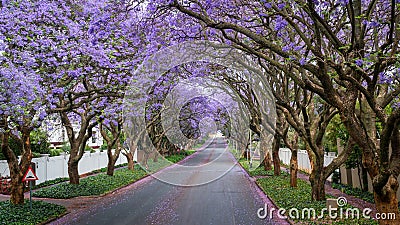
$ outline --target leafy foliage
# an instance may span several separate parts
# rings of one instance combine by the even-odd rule
[[[42,223],[48,220],[59,216],[66,212],[66,208],[62,206],[41,201],[32,201],[32,211],[30,211],[29,207],[29,201],[25,201],[24,205],[14,205],[9,201],[0,202],[0,224],[14,224],[12,225],[21,224],[37,224]]]
[[[32,152],[36,152],[42,154],[50,154],[50,150],[49,148],[50,144],[48,141],[48,137],[46,132],[40,129],[39,129],[32,131],[30,135],[31,139],[31,148]]]
[[[358,188],[354,188],[350,186],[342,184],[333,183],[332,186],[333,188],[338,189],[347,194],[361,199],[368,202],[373,203],[374,203],[374,197],[372,193],[368,192],[366,192]]]
[[[57,178],[55,179],[46,181],[37,185],[36,185],[31,189],[37,189],[53,185],[64,182],[69,180],[69,178]]]
[[[58,185],[46,188],[41,189],[33,193],[33,196],[51,198],[66,199],[81,196],[93,196],[105,194],[114,190],[121,187],[125,186],[138,180],[142,178],[148,174],[140,168],[135,168],[135,171],[131,171],[127,169],[116,170],[113,176],[109,176],[105,174],[101,174],[81,179],[80,184],[76,185],[67,183],[62,183]]]
[[[71,149],[71,147],[69,143],[64,143],[61,148],[64,152],[69,153]]]
[[[57,156],[58,156],[62,153],[65,152],[61,149],[51,149],[49,150],[50,156],[50,157]]]
[[[34,186],[33,189],[37,189],[53,185],[68,181],[70,179],[68,178],[55,178],[57,179],[49,180]],[[92,171],[90,174],[103,173],[107,171],[107,167],[105,167],[100,169]],[[119,168],[123,167],[127,165],[127,163],[123,163],[125,164],[120,164],[115,166],[115,168]]]

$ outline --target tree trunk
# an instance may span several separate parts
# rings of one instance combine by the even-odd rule
[[[10,169],[11,185],[10,196],[10,200],[12,204],[24,204],[24,184],[22,181],[22,174],[20,170],[18,169],[18,172],[16,172],[15,167],[14,169]],[[19,167],[17,163],[18,162],[13,162],[12,164],[13,168],[15,166],[16,168]]]
[[[12,182],[11,190],[10,195],[11,193],[10,199],[11,203],[16,205],[17,204],[24,204],[24,184],[21,180],[21,182]]]
[[[11,181],[10,200],[12,204],[24,204],[24,184],[22,181],[23,176],[25,172],[29,167],[32,158],[32,154],[30,144],[30,132],[33,130],[30,127],[22,126],[21,133],[21,138],[16,137],[16,141],[20,142],[22,147],[21,152],[21,158],[20,162],[15,154],[8,145],[10,137],[10,130],[2,133],[0,131],[1,143],[1,151],[5,157],[6,157],[10,173]],[[0,128],[7,129],[7,120],[2,120],[5,118],[0,118]]]
[[[107,172],[106,174],[110,176],[113,176],[115,168],[116,158],[112,157],[111,160],[109,157],[107,168]]]
[[[107,152],[108,160],[107,171],[107,175],[112,176],[113,176],[115,168],[115,164],[119,157],[119,155],[121,151],[120,144],[118,143],[117,142],[116,147],[114,154],[112,152],[112,148],[110,147],[108,147]],[[110,144],[109,146],[111,146]]]
[[[265,171],[272,170],[272,162],[271,157],[268,151],[266,151],[264,157],[263,162],[262,160],[262,164],[263,166]]]
[[[297,182],[298,164],[298,155],[297,157],[298,149],[298,134],[296,131],[293,136],[293,140],[291,142],[291,148],[290,146],[291,153],[290,166],[289,164],[290,174],[290,183],[291,187],[297,187]]]
[[[153,154],[154,154],[153,158],[153,162],[158,162],[158,154],[156,150]]]
[[[279,153],[280,137],[277,136],[279,135],[275,135],[275,138],[273,144],[273,150],[272,154],[273,160],[274,170],[274,174],[275,176],[279,176],[281,172],[280,163]]]
[[[366,168],[361,165],[362,173],[362,180],[363,186],[362,184],[363,191],[367,192],[368,190],[368,174]]]
[[[310,200],[315,201],[322,201],[326,199],[325,194],[325,180],[326,180],[323,175],[324,171],[323,170],[323,166],[319,165],[319,163],[316,163],[315,166],[311,172],[309,178],[311,185],[312,191],[311,195],[312,199]]]
[[[124,155],[126,156],[128,163],[128,169],[132,171],[134,171],[134,163],[133,156],[132,152],[128,152],[128,153]]]
[[[399,186],[398,180],[392,176],[390,176],[388,181],[386,185],[384,187],[381,193],[377,193],[374,189],[374,197],[377,210],[380,214],[381,217],[379,221],[379,224],[383,224],[394,225],[400,224],[400,215],[398,206],[398,202],[396,194]],[[393,218],[388,218],[391,216]]]
[[[290,160],[290,183],[291,187],[297,187],[297,182],[298,164],[297,153],[297,149],[293,149],[292,152]]]
[[[68,162],[68,170],[69,180],[70,184],[79,184],[79,176],[78,165],[78,161],[73,160],[73,158],[70,154],[70,158]]]

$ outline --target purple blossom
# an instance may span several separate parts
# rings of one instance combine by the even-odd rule
[[[286,4],[287,3],[282,3],[278,4],[278,9],[281,10],[284,8],[285,8]]]
[[[302,66],[306,64],[306,59],[305,58],[301,58],[299,61],[300,65],[302,65]]]
[[[372,27],[376,27],[380,26],[380,23],[376,21],[372,21],[368,24]]]
[[[286,45],[282,47],[282,51],[286,52],[290,51],[291,47],[288,45]]]
[[[361,59],[356,59],[355,62],[356,65],[360,67],[362,67],[364,63],[365,62]]]
[[[287,21],[285,20],[280,16],[278,16],[276,20],[275,29],[275,31],[279,31],[286,27],[287,25]]]
[[[346,6],[349,2],[349,0],[338,0],[338,3],[343,6]]]

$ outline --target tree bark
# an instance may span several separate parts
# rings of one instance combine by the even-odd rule
[[[68,161],[68,170],[69,180],[70,184],[79,184],[79,176],[78,165],[78,161],[75,161],[72,156],[71,154],[70,157]]]
[[[17,128],[20,133],[21,133],[21,137],[12,134],[8,127],[7,117],[0,117],[0,127],[6,131],[4,133],[0,132],[1,142],[1,150],[7,161],[9,168],[11,180],[10,200],[12,204],[24,204],[24,184],[22,181],[23,176],[28,169],[31,163],[32,155],[30,143],[30,132],[34,129],[31,127],[22,125]],[[17,157],[10,147],[8,143],[10,138],[15,138],[16,141],[20,142],[22,147],[21,152],[21,159],[19,163]],[[31,121],[30,118],[26,118],[28,122]]]
[[[115,168],[115,164],[117,160],[117,158],[113,157],[110,159],[109,157],[107,168],[107,172],[106,174],[110,176],[113,176],[114,174]]]
[[[395,177],[391,176],[390,177],[387,183],[384,187],[382,193],[380,189],[378,192],[374,190],[374,198],[377,210],[380,214],[381,218],[382,218],[384,219],[379,220],[379,224],[384,225],[382,224],[389,225],[395,225],[400,224],[400,215],[398,205],[397,195],[396,195],[399,185],[398,181]],[[388,218],[389,216],[393,216],[392,218]],[[383,218],[385,214],[386,218]]]
[[[297,182],[298,164],[298,155],[297,157],[298,151],[298,134],[296,131],[293,136],[293,140],[291,142],[291,146],[290,151],[291,149],[291,153],[290,166],[289,164],[290,170],[290,183],[291,187],[297,187]]]
[[[297,149],[293,149],[292,152],[290,160],[290,183],[291,187],[297,187],[297,182],[298,164],[297,153]]]
[[[317,172],[316,172],[313,179],[310,175],[310,181],[312,189],[311,197],[312,197],[311,201],[322,201],[326,199],[325,192],[325,179],[323,179],[321,175]]]
[[[133,154],[130,152],[124,155],[126,156],[128,163],[128,169],[132,171],[134,171],[134,165]]]
[[[11,186],[10,193],[10,199],[11,203],[16,204],[24,204],[24,183],[22,182],[23,174],[19,169],[15,169],[19,167],[17,163],[18,162],[11,162],[9,166],[10,168]],[[11,169],[12,166],[13,169]]]
[[[24,204],[24,184],[22,181],[22,177],[16,176],[11,176],[12,181],[11,181],[10,200],[12,204]]]
[[[272,151],[273,156],[274,174],[275,176],[279,176],[281,172],[280,164],[279,151],[281,137],[280,139],[279,135],[275,135],[275,138],[273,144],[273,153]]]
[[[115,168],[115,164],[119,157],[121,150],[121,145],[119,142],[119,138],[117,138],[116,141],[117,142],[115,146],[115,151],[113,155],[112,150],[112,146],[114,145],[108,145],[107,153],[108,159],[107,171],[107,175],[112,176],[113,176]]]
[[[263,167],[265,171],[273,170],[272,169],[272,162],[271,157],[268,151],[264,151],[264,156],[262,161],[260,165],[259,166],[259,167]]]
[[[156,151],[152,154],[154,154],[153,157],[153,162],[158,162],[158,153]]]
[[[368,190],[368,174],[366,168],[364,168],[361,164],[362,178],[362,182],[363,186],[362,184],[363,191],[367,192]]]
[[[325,194],[325,182],[326,180],[324,176],[324,171],[323,164],[317,159],[313,166],[309,179],[310,181],[312,190],[311,195],[312,201],[322,201],[326,199]]]

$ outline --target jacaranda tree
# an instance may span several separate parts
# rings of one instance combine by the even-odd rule
[[[301,87],[319,95],[323,100],[338,110],[340,116],[350,135],[363,150],[363,163],[372,179],[375,199],[378,211],[395,213],[398,221],[381,221],[396,224],[400,219],[396,195],[398,189],[399,161],[399,127],[400,109],[398,105],[398,96],[400,89],[398,75],[399,62],[398,58],[399,50],[399,0],[387,1],[380,0],[362,1],[316,1],[312,0],[304,1],[254,1],[250,3],[242,1],[229,2],[225,1],[185,1],[169,0],[167,1],[149,1],[149,9],[154,11],[157,16],[164,15],[164,20],[175,28],[169,34],[177,37],[194,38],[209,37],[213,39],[217,37],[225,42],[250,54],[271,66],[281,70]],[[381,122],[382,128],[379,142],[374,128],[375,121]],[[361,116],[356,114],[356,108],[359,103],[367,107]],[[176,25],[183,21],[187,22],[185,27]],[[393,146],[389,155],[389,144]],[[289,69],[299,71],[292,73]]]

